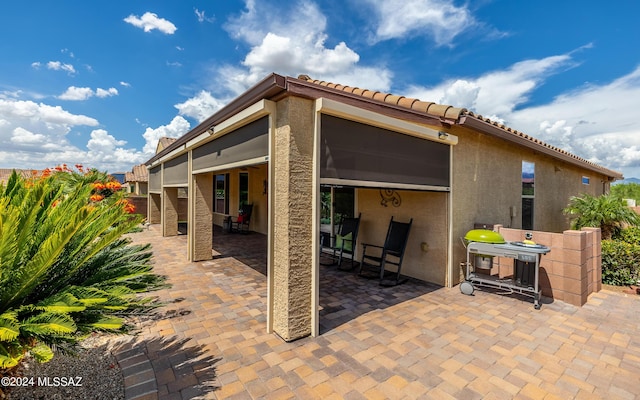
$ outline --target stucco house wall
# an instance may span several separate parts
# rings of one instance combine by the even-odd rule
[[[466,259],[465,249],[461,239],[477,223],[496,224],[517,229],[522,228],[522,161],[535,163],[534,229],[538,231],[559,232],[569,229],[569,221],[562,213],[562,209],[566,207],[571,196],[586,193],[597,196],[608,190],[609,184],[605,176],[586,169],[578,167],[527,148],[463,128],[451,129],[459,138],[458,144],[453,148],[452,206],[453,210],[453,261],[455,266]],[[582,183],[582,177],[589,177],[589,186]]]
[[[361,256],[362,248],[361,243],[367,243],[383,245],[391,217],[400,222],[407,222],[413,217],[413,221],[402,267],[402,273],[412,277],[444,286],[446,279],[447,253],[448,234],[447,229],[448,193],[411,191],[396,191],[402,201],[398,207],[389,204],[385,207],[381,203],[380,191],[373,189],[357,189],[357,211],[362,214],[360,228],[357,258]],[[394,266],[391,271],[396,271]]]

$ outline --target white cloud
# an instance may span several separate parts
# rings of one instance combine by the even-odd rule
[[[333,46],[327,46],[328,35],[326,34],[327,20],[315,3],[302,0],[285,12],[266,1],[256,2],[252,0],[246,0],[246,9],[242,14],[229,20],[225,27],[233,37],[244,41],[252,47],[243,62],[244,69],[226,66],[220,70],[227,79],[229,71],[234,73],[227,82],[231,82],[226,88],[236,90],[253,85],[269,73],[274,71],[281,74],[293,76],[308,74],[316,79],[335,81],[338,76],[349,79],[340,83],[363,86],[362,82],[373,82],[372,89],[389,90],[391,73],[385,67],[359,66],[360,56],[344,42],[339,42]]]
[[[102,98],[118,95],[117,89],[113,88],[106,89],[98,88],[94,91],[94,90],[88,87],[79,87],[71,86],[61,95],[57,97],[62,100],[79,101],[87,100],[91,97],[96,96]]]
[[[504,70],[492,71],[478,77],[457,78],[446,81],[434,87],[411,86],[405,92],[408,97],[415,97],[423,100],[467,108],[486,117],[504,118],[518,106],[526,102],[533,91],[551,75],[557,73],[562,69],[575,66],[569,55],[559,55],[537,60],[528,60],[517,63]]]
[[[194,12],[199,23],[206,22],[212,23],[215,21],[215,17],[207,17],[205,11],[201,11],[196,8],[194,8]]]
[[[108,89],[97,88],[95,94],[98,97],[102,98],[114,96],[118,95],[118,89],[112,87]]]
[[[308,74],[313,78],[376,90],[385,91],[390,90],[393,73],[384,66],[368,66],[360,65],[360,56],[343,41],[331,46],[327,45],[329,38],[326,32],[327,20],[316,4],[310,1],[300,0],[294,6],[284,10],[268,1],[245,0],[246,9],[238,15],[229,19],[224,26],[232,38],[243,42],[251,47],[240,66],[232,65],[220,65],[212,69],[211,77],[204,85],[208,90],[199,92],[195,96],[176,106],[182,115],[202,121],[240,94],[272,72],[296,77],[300,74]]]
[[[57,98],[64,100],[79,101],[86,100],[94,95],[93,89],[86,87],[79,87],[71,86],[62,94]]]
[[[146,12],[140,17],[133,15],[133,14],[124,19],[124,21],[136,27],[141,28],[146,32],[149,32],[156,29],[166,34],[174,34],[177,28],[173,23],[165,19],[158,17],[156,13]]]
[[[13,131],[10,141],[17,144],[23,144],[27,145],[34,144],[39,144],[43,142],[46,138],[44,135],[31,132],[21,127],[16,127]]]
[[[423,34],[431,35],[438,46],[448,45],[461,33],[478,25],[466,5],[461,7],[455,6],[451,0],[407,0],[399,1],[377,0],[366,0],[373,8],[378,20],[374,41],[394,39]]]
[[[553,74],[561,73],[566,69],[577,67],[570,53],[537,60],[528,60],[517,63],[504,70],[490,72],[478,77],[468,77],[452,79],[434,87],[412,87],[403,92],[409,97],[467,108],[483,116],[502,123],[579,156],[630,176],[640,177],[640,121],[635,116],[640,108],[640,66],[628,74],[608,83],[600,85],[589,85],[560,95],[548,103],[535,106],[526,106],[533,92]]]
[[[73,74],[77,73],[73,65],[60,62],[61,61],[49,61],[47,64],[47,68],[52,70],[61,71],[65,71],[69,73],[69,74]]]
[[[640,66],[633,71],[609,83],[598,85],[588,85],[576,90],[558,96],[550,103],[515,111],[507,118],[516,127],[551,144],[558,146],[590,160],[623,172],[628,176],[640,177],[640,121],[635,117],[640,106]]]
[[[21,124],[29,123],[43,124],[46,126],[60,125],[66,129],[70,126],[80,125],[93,126],[98,125],[98,121],[88,116],[72,114],[58,106],[52,106],[41,103],[36,103],[31,101],[13,100],[0,99],[0,117],[9,121],[18,126]]]
[[[143,136],[146,142],[142,152],[145,156],[145,160],[154,155],[157,147],[158,140],[163,137],[177,138],[188,132],[190,128],[190,124],[187,120],[180,116],[176,116],[168,125],[164,125],[154,129],[152,128],[146,128]]]
[[[131,84],[127,82],[123,81],[122,80],[119,84],[124,87],[131,87]]]
[[[40,169],[57,165],[65,162],[72,165],[78,162],[85,163],[89,160],[85,152],[78,149],[68,141],[67,136],[72,128],[79,126],[98,126],[98,121],[93,118],[83,115],[73,114],[60,107],[29,101],[0,99],[0,142],[2,146],[0,150],[0,159],[4,167],[29,169],[33,168]]]
[[[175,106],[178,110],[180,115],[182,115],[196,119],[198,122],[202,122],[224,106],[227,103],[213,97],[210,92],[202,90],[198,95],[180,104],[176,104]]]
[[[73,114],[61,108],[35,102],[0,99],[0,144],[0,165],[4,168],[43,169],[65,163],[71,165],[79,163],[83,165],[113,172],[129,170],[132,166],[144,162],[154,154],[158,139],[163,136],[178,138],[190,129],[190,123],[178,115],[167,125],[153,129],[147,128],[143,135],[147,142],[143,150],[127,147],[127,141],[116,138],[104,129],[92,129],[85,148],[72,144],[67,137],[73,128],[81,126],[98,126],[98,120],[82,115]]]

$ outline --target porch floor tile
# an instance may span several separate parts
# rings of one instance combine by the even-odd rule
[[[602,398],[639,399],[640,323],[640,297],[604,290],[593,295],[582,308],[557,301],[544,304],[541,310],[535,310],[530,299],[504,296],[477,290],[472,297],[461,294],[457,287],[450,289],[413,280],[394,288],[382,288],[374,281],[357,278],[355,274],[337,271],[335,267],[320,267],[320,337],[305,338],[289,343],[266,331],[267,282],[266,277],[266,237],[259,234],[237,235],[215,230],[213,243],[214,260],[194,263],[187,262],[187,236],[162,237],[160,227],[152,224],[148,229],[131,236],[136,243],[153,243],[156,273],[167,275],[173,287],[154,293],[166,304],[155,317],[140,322],[140,334],[121,346],[129,357],[141,354],[148,358],[155,371],[157,398],[265,398],[518,398]]]

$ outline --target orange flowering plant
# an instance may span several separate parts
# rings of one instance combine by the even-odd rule
[[[51,168],[47,168],[41,171],[32,171],[32,177],[25,183],[32,186],[35,181],[44,179],[53,178],[63,184],[67,189],[75,185],[89,185],[92,189],[88,199],[94,206],[108,199],[122,206],[122,209],[128,214],[133,214],[136,210],[134,204],[127,200],[121,183],[116,180],[105,172],[101,172],[95,169],[87,168],[80,164],[75,164],[75,169],[71,168],[66,164],[62,164]]]

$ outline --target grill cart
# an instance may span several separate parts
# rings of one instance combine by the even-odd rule
[[[516,293],[534,298],[534,309],[540,309],[541,290],[539,288],[539,264],[541,256],[548,253],[551,249],[542,245],[534,244],[530,241],[520,242],[506,242],[499,233],[487,230],[477,229],[468,232],[465,236],[465,240],[467,252],[466,269],[466,280],[460,284],[460,289],[463,294],[472,295],[476,286],[481,286],[507,290],[507,294]],[[493,263],[492,261],[495,256],[514,259],[514,272],[512,276],[502,278],[498,275],[492,275],[490,271]]]

